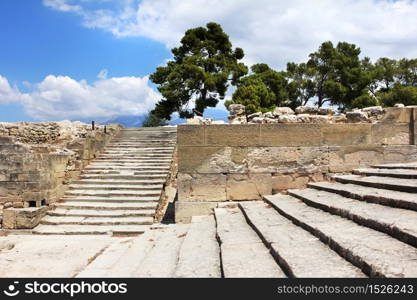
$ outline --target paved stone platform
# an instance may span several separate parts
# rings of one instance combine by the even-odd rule
[[[145,225],[142,235],[137,236],[62,236],[58,239],[51,236],[0,236],[0,263],[7,272],[0,271],[0,276],[10,276],[119,277],[275,277],[417,277],[417,195],[414,191],[412,179],[389,176],[388,171],[397,174],[409,169],[409,164],[403,169],[396,163],[396,170],[377,166],[370,177],[360,175],[339,175],[335,177],[336,182],[311,183],[309,188],[300,190],[289,190],[287,195],[280,194],[265,196],[262,201],[225,202],[218,205],[210,216],[193,216],[191,224]],[[384,185],[374,185],[378,180],[378,170],[382,170],[381,181]],[[63,228],[63,224],[53,228]],[[51,269],[51,265],[60,267]]]

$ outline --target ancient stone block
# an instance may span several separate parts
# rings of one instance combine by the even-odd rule
[[[411,119],[412,115],[412,108],[387,107],[389,108],[385,108],[385,114],[382,118],[380,122],[387,123],[409,123]]]
[[[333,146],[361,145],[366,145],[370,144],[371,140],[371,124],[330,124],[321,126],[322,140],[322,145]]]
[[[213,213],[213,208],[217,207],[217,202],[175,202],[175,223],[190,223],[192,216],[208,215]]]
[[[406,145],[410,144],[410,123],[398,123],[392,124],[382,123],[372,124],[371,133],[372,137],[371,138],[371,144],[390,145]]]
[[[389,145],[383,147],[384,151],[383,150],[384,156],[384,163],[395,163],[406,162],[417,161],[417,146],[415,145]]]
[[[226,188],[227,200],[261,200],[263,195],[269,195],[272,191],[271,174],[267,173],[263,174],[262,173],[258,174],[228,174],[227,179]]]
[[[354,168],[370,166],[376,164],[382,163],[384,160],[384,148],[381,146],[345,146],[343,147],[329,147],[329,172],[333,173],[342,172],[351,172]]]
[[[249,173],[310,173],[327,172],[328,158],[328,147],[249,147],[248,150],[247,159],[248,169]]]
[[[195,125],[191,126],[183,125],[179,125],[177,131],[177,140],[179,145],[184,146],[195,146],[204,145],[205,141],[205,126],[197,126]]]
[[[10,208],[3,210],[3,228],[8,229],[31,229],[38,225],[41,218],[47,213],[48,207],[42,207],[18,208]]]
[[[180,146],[178,150],[178,167],[180,172],[189,173],[243,173],[247,172],[247,165],[246,163],[247,147],[184,147]]]
[[[237,124],[233,125],[216,125],[206,126],[205,131],[206,145],[211,146],[241,146],[239,147],[248,146],[257,146],[260,144],[259,127],[262,125],[254,124],[246,124],[242,125]]]
[[[294,173],[296,174],[289,174],[285,175],[283,174],[279,174],[272,176],[272,188],[274,192],[278,192],[290,189],[302,189],[307,187],[307,183],[311,180],[309,175],[307,174],[300,174]]]
[[[226,175],[220,174],[196,174],[178,173],[177,183],[178,185],[178,191],[179,201],[184,202],[195,202],[226,201]]]
[[[282,146],[286,147],[295,146],[320,146],[321,142],[321,138],[320,125],[316,124],[264,124],[260,125],[261,145],[264,146]]]

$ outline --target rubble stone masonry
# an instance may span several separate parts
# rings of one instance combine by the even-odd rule
[[[33,228],[38,224],[39,220],[46,211],[47,205],[58,200],[64,192],[65,184],[78,177],[82,168],[90,162],[96,155],[122,127],[118,125],[109,125],[105,134],[103,126],[97,126],[93,132],[90,125],[79,122],[61,121],[63,122],[31,123],[26,122],[14,123],[0,123],[0,221],[5,229]]]

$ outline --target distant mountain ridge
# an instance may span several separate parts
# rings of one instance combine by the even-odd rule
[[[112,123],[116,123],[128,128],[137,127],[142,127],[142,124],[145,119],[147,114],[141,115],[124,115],[107,118],[92,118],[88,119],[86,118],[76,119],[72,121],[81,121],[86,123],[90,123],[94,120],[96,124],[103,125],[111,124]],[[227,121],[228,112],[224,110],[220,109],[211,109],[206,110],[204,114],[204,118],[211,118],[214,120],[220,120]],[[170,126],[171,125],[183,124],[186,123],[186,119],[177,118],[173,118],[168,122]]]

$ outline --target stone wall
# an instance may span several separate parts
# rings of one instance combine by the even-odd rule
[[[78,122],[62,121],[64,122],[32,123],[23,122],[19,123],[0,123],[0,219],[3,219],[3,227],[8,229],[29,228],[36,226],[47,205],[56,201],[64,194],[65,184],[78,177],[83,167],[91,162],[114,135],[122,128],[118,125],[108,125],[105,134],[103,126],[99,126],[93,131],[90,125]]]
[[[176,204],[176,222],[189,222],[191,215],[207,214],[218,202],[261,199],[261,195],[282,192],[290,188],[304,188],[309,181],[322,181],[330,173],[351,172],[353,168],[387,162],[417,161],[417,124],[417,108],[409,107],[405,108],[387,108],[383,117],[377,123],[306,124],[294,123],[226,125],[178,125],[178,200]]]

